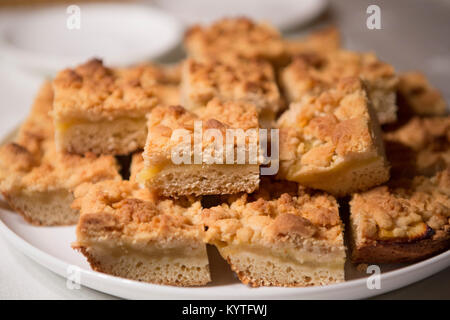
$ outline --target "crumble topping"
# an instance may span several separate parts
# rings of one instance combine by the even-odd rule
[[[157,107],[148,115],[148,137],[143,156],[145,160],[154,163],[164,162],[170,160],[172,148],[187,142],[179,141],[186,137],[189,137],[188,145],[194,144],[194,121],[201,121],[202,125],[202,130],[211,129],[219,129],[222,133],[223,139],[223,143],[226,143],[226,137],[225,130],[228,128],[233,128],[245,130],[251,129],[255,129],[255,137],[257,140],[258,117],[254,105],[241,102],[222,102],[216,99],[212,99],[204,108],[199,110],[195,113],[188,111],[181,106]],[[181,135],[179,140],[171,139],[172,134],[175,129],[183,129],[185,134]],[[203,139],[202,150],[214,144],[214,136],[209,139]],[[235,138],[234,145],[238,142]],[[195,150],[191,147],[191,153]]]
[[[280,130],[280,160],[286,160],[301,159],[301,163],[305,165],[321,166],[325,167],[338,157],[343,157],[362,152],[370,152],[375,151],[375,144],[370,127],[370,119],[368,102],[366,92],[362,82],[354,78],[348,78],[340,81],[335,88],[328,90],[317,96],[307,96],[300,102],[291,104],[290,108],[279,118],[278,123]]]
[[[340,79],[348,77],[360,77],[366,84],[368,97],[377,113],[380,123],[389,123],[396,120],[397,105],[395,99],[395,93],[398,83],[398,79],[392,66],[378,60],[376,56],[372,53],[359,53],[343,50],[339,50],[328,54],[313,52],[308,52],[297,55],[293,60],[293,62],[282,71],[280,80],[289,101],[299,101],[307,94],[317,94],[329,89]]]
[[[370,239],[390,239],[402,241],[409,239],[417,239],[428,237],[431,233],[433,240],[449,236],[450,230],[450,169],[447,168],[430,178],[422,176],[418,176],[408,181],[403,181],[404,185],[394,187],[382,186],[361,194],[355,194],[351,202],[351,209],[355,220],[359,221],[358,227],[361,235]],[[432,231],[426,227],[431,227]]]
[[[260,242],[268,244],[288,241],[293,243],[301,239],[307,239],[326,240],[332,242],[342,241],[342,227],[339,216],[338,205],[334,197],[323,193],[313,192],[293,183],[278,183],[271,185],[270,180],[262,180],[259,191],[253,194],[236,195],[229,197],[228,202],[202,211],[202,219],[207,229],[205,233],[207,241],[215,243],[225,242],[229,244],[236,244]],[[267,198],[272,189],[278,189],[279,194]]]
[[[285,52],[284,43],[281,36],[278,31],[269,25],[262,23],[256,23],[246,18],[238,18],[234,19],[222,19],[207,27],[203,27],[198,25],[189,29],[185,36],[185,46],[190,56],[200,60],[217,59],[224,61],[230,60],[237,56],[248,59],[261,58],[276,62],[284,58]]]
[[[189,58],[185,63],[184,68],[186,97],[187,103],[193,103],[196,105],[203,105],[215,97],[219,97],[223,100],[237,100],[251,102],[255,104],[258,109],[268,109],[276,112],[281,106],[281,99],[279,91],[275,81],[275,76],[272,66],[264,60],[246,60],[234,59],[232,63],[227,63],[215,61],[199,62]]]
[[[323,55],[311,52],[303,55],[301,54],[295,57],[293,61],[282,73],[290,76],[287,81],[294,81],[298,87],[297,91],[307,92],[307,90],[315,90],[328,87],[340,79],[348,77],[356,77],[360,76],[364,80],[368,81],[369,85],[377,81],[384,81],[378,85],[382,85],[387,89],[395,89],[398,81],[394,70],[392,66],[377,59],[376,55],[372,53],[360,53],[343,50],[340,50],[327,55]]]
[[[143,116],[159,103],[172,100],[176,87],[177,76],[170,72],[166,75],[163,68],[152,65],[141,65],[136,67],[112,69],[104,66],[102,61],[98,59],[93,59],[73,69],[66,69],[60,72],[53,81],[55,96],[54,104],[55,108],[54,113],[57,119],[63,119],[67,121],[82,119],[88,119],[92,121],[110,120],[120,116],[138,118]]]

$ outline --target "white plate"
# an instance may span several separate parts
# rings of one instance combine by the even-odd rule
[[[176,19],[160,10],[148,6],[129,4],[78,4],[79,11],[71,11],[68,6],[55,6],[31,10],[13,10],[0,12],[0,48],[6,58],[20,66],[40,72],[53,73],[61,69],[81,63],[92,57],[103,58],[108,65],[125,65],[158,57],[174,47],[180,42],[183,30],[181,25]],[[72,28],[78,16],[80,29]]]
[[[319,15],[325,10],[328,4],[327,0],[257,0],[230,0],[224,1],[202,0],[152,0],[152,3],[170,13],[188,25],[196,23],[203,23],[208,24],[220,18],[234,16],[247,16],[259,21],[263,20],[269,22],[278,28],[284,30],[306,24]]]
[[[10,211],[4,204],[0,210],[0,231],[8,242],[35,261],[54,272],[64,277],[74,274],[74,270],[79,270],[79,278],[82,285],[116,296],[131,299],[348,299],[363,298],[381,294],[410,284],[423,279],[444,269],[450,265],[450,251],[441,254],[421,262],[407,266],[382,266],[382,270],[393,270],[382,273],[380,280],[381,288],[368,290],[366,278],[357,279],[358,275],[349,262],[346,268],[349,280],[343,283],[329,286],[304,288],[279,288],[275,287],[251,288],[238,282],[225,263],[214,250],[210,250],[211,268],[213,283],[205,287],[193,288],[182,288],[150,284],[123,279],[92,271],[83,256],[70,248],[70,244],[75,240],[74,227],[37,227],[29,225],[18,215]]]

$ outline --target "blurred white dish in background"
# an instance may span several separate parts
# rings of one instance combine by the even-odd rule
[[[160,56],[178,44],[181,39],[183,30],[181,24],[173,17],[161,11],[150,6],[127,4],[79,4],[80,12],[80,29],[70,29],[67,25],[73,13],[67,11],[68,6],[55,6],[31,10],[2,12],[0,20],[3,20],[0,26],[0,51],[6,59],[22,67],[40,72],[53,73],[63,68],[76,65],[94,56],[104,59],[107,64],[118,65],[126,65]]]
[[[285,30],[290,28],[308,23],[322,13],[326,8],[328,4],[328,0],[228,0],[224,1],[214,0],[153,0],[149,1],[160,8],[169,12],[188,25],[196,23],[210,23],[223,17],[243,16],[247,16],[257,20],[261,20],[268,21],[281,30]]]

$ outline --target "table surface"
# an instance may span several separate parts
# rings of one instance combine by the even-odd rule
[[[334,22],[341,30],[345,46],[350,49],[365,51],[375,50],[379,57],[393,64],[398,71],[413,70],[422,70],[450,101],[450,36],[450,0],[417,0],[375,1],[381,7],[382,30],[367,30],[366,25],[366,8],[374,1],[358,0],[331,1],[330,9],[307,28],[290,30],[286,35],[292,37],[302,35],[309,31]],[[0,237],[0,300],[5,299],[116,299],[111,296],[83,287],[71,290],[66,288],[66,280],[34,262],[16,250]],[[3,134],[15,128],[26,115],[31,104],[33,96],[42,81],[42,76],[27,73],[8,64],[0,58],[0,92],[1,102],[0,133]],[[409,286],[374,298],[375,299],[450,299],[450,268],[431,277]],[[160,61],[171,62],[182,58],[181,48],[177,48]]]

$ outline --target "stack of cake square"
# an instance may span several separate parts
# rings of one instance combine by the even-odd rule
[[[94,270],[126,278],[153,283],[183,286],[204,285],[211,281],[206,245],[214,245],[242,282],[254,286],[305,286],[324,285],[345,281],[344,265],[347,257],[344,236],[347,232],[350,259],[355,263],[377,263],[414,261],[448,249],[450,245],[450,121],[443,98],[420,73],[413,72],[397,75],[392,66],[378,60],[374,54],[351,52],[341,48],[339,32],[334,28],[325,29],[299,40],[286,40],[271,26],[242,18],[221,20],[207,27],[195,26],[186,33],[185,42],[188,57],[175,66],[143,64],[126,68],[107,67],[96,58],[75,68],[61,71],[52,82],[43,85],[28,119],[21,127],[15,141],[0,149],[0,190],[10,205],[32,223],[46,225],[77,224],[77,241],[72,245],[86,257]],[[269,166],[279,169],[268,176],[263,169]]]

